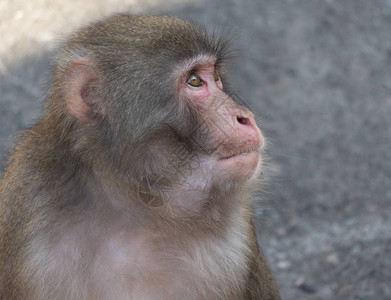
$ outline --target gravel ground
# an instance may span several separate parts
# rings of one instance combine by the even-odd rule
[[[190,18],[209,28],[232,32],[232,44],[240,55],[233,68],[232,83],[240,96],[255,112],[270,143],[270,166],[267,172],[268,182],[258,195],[261,200],[256,204],[258,236],[263,249],[273,269],[284,299],[391,299],[391,110],[391,1],[387,0],[273,0],[260,0],[172,1],[110,0],[106,1],[46,0],[24,1],[2,0],[0,6],[0,174],[7,154],[14,142],[16,131],[29,125],[39,116],[40,102],[47,87],[49,64],[60,39],[79,26],[114,11],[153,12],[164,12]]]

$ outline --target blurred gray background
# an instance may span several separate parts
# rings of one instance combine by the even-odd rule
[[[391,7],[391,0],[227,0],[205,1],[154,0],[149,1],[133,0],[82,1],[74,0],[1,0],[0,5],[0,175],[4,168],[6,156],[16,140],[16,131],[32,124],[39,116],[40,103],[46,91],[51,61],[60,41],[77,27],[116,11],[174,14],[194,20],[208,28],[232,31],[232,43],[239,56],[232,69],[231,79],[236,92],[254,110],[262,128],[271,145],[268,151],[270,159],[267,184],[256,196],[261,200],[255,205],[258,237],[262,248],[271,265],[284,299],[391,299]]]

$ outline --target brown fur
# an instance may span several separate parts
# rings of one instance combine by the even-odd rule
[[[186,86],[186,76],[194,70],[207,77],[216,69],[222,74],[227,51],[226,42],[203,32],[190,23],[177,18],[121,14],[94,24],[76,33],[64,46],[55,65],[44,116],[36,125],[22,132],[20,141],[10,155],[7,168],[0,184],[0,299],[274,299],[280,297],[268,266],[259,250],[255,235],[249,198],[256,185],[261,160],[240,158],[247,155],[258,156],[253,147],[261,137],[251,113],[232,99],[220,83],[208,85],[208,95]],[[244,151],[251,151],[230,163],[224,165],[225,158]]]

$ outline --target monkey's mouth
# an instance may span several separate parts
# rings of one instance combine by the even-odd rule
[[[218,160],[226,160],[240,156],[246,155],[253,152],[258,152],[259,146],[254,146],[256,147],[249,148],[245,150],[239,152],[232,155],[231,155],[224,157],[223,157]]]

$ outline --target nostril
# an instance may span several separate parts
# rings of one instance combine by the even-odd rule
[[[249,125],[250,123],[248,119],[248,118],[241,117],[237,117],[237,120],[240,124],[245,125]]]

